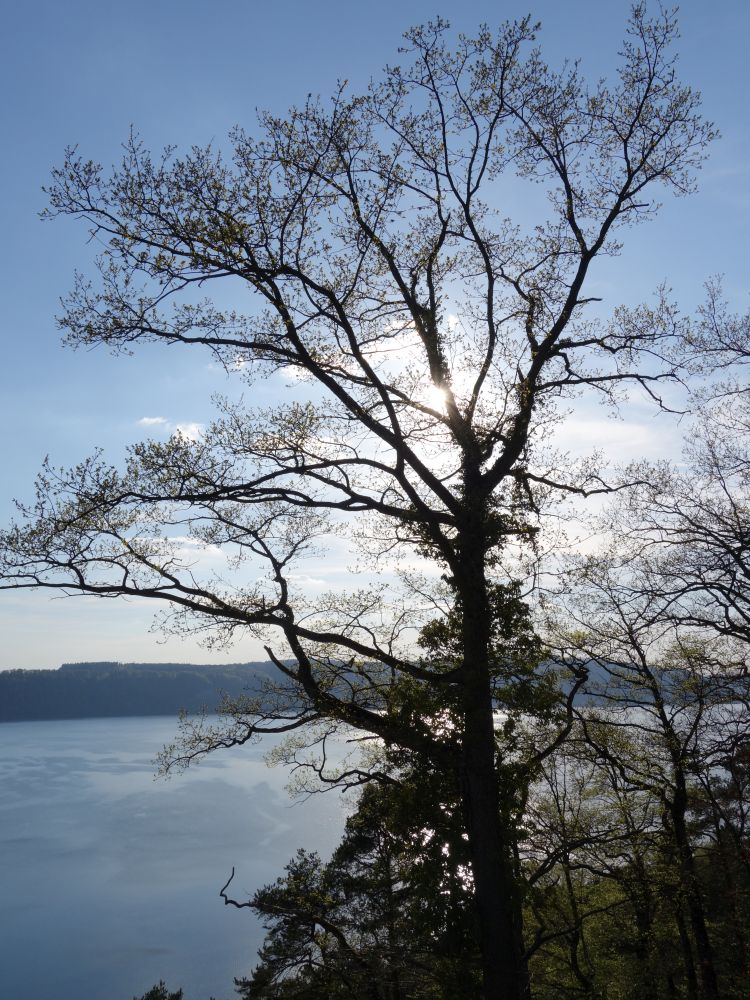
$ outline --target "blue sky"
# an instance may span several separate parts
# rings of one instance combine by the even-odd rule
[[[36,218],[45,201],[41,189],[67,144],[77,144],[85,155],[112,164],[132,123],[151,147],[223,141],[234,123],[252,128],[256,107],[280,112],[310,92],[328,95],[342,78],[357,90],[394,57],[403,29],[440,13],[461,31],[530,13],[544,23],[540,41],[550,63],[580,56],[589,76],[604,74],[614,63],[629,5],[619,0],[552,0],[496,3],[473,0],[357,2],[282,0],[273,5],[246,0],[156,0],[123,2],[30,2],[4,5],[0,61],[2,83],[3,189],[0,314],[2,349],[0,372],[0,519],[11,517],[11,497],[29,497],[34,476],[47,453],[58,464],[71,464],[100,446],[116,461],[127,443],[147,434],[142,418],[163,418],[150,429],[156,433],[210,419],[210,394],[228,390],[224,375],[196,352],[146,347],[130,358],[114,358],[104,350],[72,351],[60,347],[53,316],[77,266],[85,271],[92,254],[81,227],[67,220],[44,224]],[[750,5],[743,0],[689,1],[681,8],[681,76],[703,92],[705,112],[723,132],[700,179],[699,195],[666,203],[658,221],[629,235],[624,255],[600,277],[609,304],[642,300],[665,278],[688,312],[700,300],[702,283],[709,275],[724,273],[726,292],[738,310],[748,307],[747,236],[750,201],[750,143],[746,44],[750,33]],[[3,592],[0,596],[0,667],[44,667],[75,659],[210,659],[192,643],[159,644],[149,632],[150,610],[137,604],[51,599],[44,595]],[[648,446],[650,440],[673,441],[675,436],[654,431],[647,416],[611,430],[612,447]],[[245,643],[220,659],[244,659],[258,654],[258,648]]]

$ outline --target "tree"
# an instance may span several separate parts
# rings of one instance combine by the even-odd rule
[[[626,783],[649,794],[659,804],[665,851],[670,857],[678,891],[677,919],[685,918],[692,940],[682,933],[686,968],[696,983],[689,995],[711,998],[719,997],[714,951],[699,874],[697,842],[690,829],[691,800],[700,784],[711,786],[737,746],[744,745],[748,731],[748,678],[744,653],[708,623],[676,607],[673,590],[654,591],[649,563],[644,572],[640,561],[606,552],[580,560],[576,581],[571,578],[565,588],[568,607],[562,620],[578,622],[579,630],[568,634],[569,656],[597,667],[604,680],[596,694],[606,707],[601,711],[587,706],[579,712],[586,740],[599,758],[615,769]],[[617,749],[623,732],[628,734],[624,747]],[[692,971],[694,948],[698,976]]]
[[[640,484],[623,503],[616,504],[609,512],[609,524],[615,527],[619,560],[638,567],[638,586],[642,592],[650,591],[654,600],[672,621],[724,636],[736,644],[735,658],[740,657],[750,641],[750,605],[747,586],[750,576],[747,543],[748,524],[747,505],[750,492],[750,453],[748,449],[748,430],[750,426],[747,392],[737,388],[727,396],[728,385],[720,386],[721,399],[702,403],[680,465],[639,466]]]
[[[329,106],[311,99],[282,118],[262,115],[258,140],[236,129],[230,161],[209,148],[152,157],[134,135],[126,142],[122,164],[109,175],[70,149],[49,190],[50,214],[80,217],[104,247],[96,286],[79,276],[60,323],[71,343],[130,350],[146,340],[204,346],[239,376],[289,370],[310,381],[310,400],[251,414],[230,401],[202,439],[139,443],[121,473],[96,456],[67,472],[46,467],[37,484],[37,499],[0,539],[2,585],[101,595],[137,595],[173,609],[168,624],[228,642],[239,631],[263,635],[280,684],[225,711],[225,728],[195,727],[175,756],[184,763],[212,749],[326,720],[377,738],[458,777],[471,860],[486,998],[528,996],[515,825],[517,789],[507,787],[514,765],[499,742],[493,714],[535,688],[503,649],[504,594],[513,594],[543,539],[544,515],[556,500],[609,489],[594,463],[556,459],[545,440],[565,401],[586,390],[607,399],[638,384],[658,403],[660,380],[677,374],[667,350],[678,328],[670,303],[594,317],[585,284],[596,256],[617,253],[623,228],[654,216],[656,188],[688,193],[714,130],[698,116],[699,97],[677,80],[670,48],[677,27],[667,10],[650,19],[641,3],[633,7],[617,78],[588,87],[576,63],[550,70],[533,44],[537,28],[529,18],[447,44],[447,24],[439,20],[406,33],[405,67],[392,67],[366,94],[351,97],[343,85]],[[352,526],[374,557],[418,554],[437,569],[438,585],[405,572],[403,594],[376,584],[309,604],[295,589],[290,570],[316,540]],[[172,538],[186,533],[231,552],[257,582],[198,580]],[[541,185],[549,200],[533,226],[525,227],[494,207],[526,182]],[[459,635],[445,664],[422,656],[413,640],[424,623],[451,616]],[[218,282],[252,291],[258,308],[243,316],[198,296]],[[572,701],[564,698],[533,758],[551,753],[568,731]],[[442,703],[458,721],[442,725]]]
[[[560,618],[568,629],[574,620],[581,630],[571,637],[577,659],[597,663],[608,681],[598,693],[608,706],[595,727],[586,724],[591,743],[635,788],[648,789],[661,802],[665,854],[671,853],[680,904],[676,909],[690,996],[717,996],[717,969],[724,995],[743,994],[747,977],[745,840],[745,819],[749,799],[742,769],[749,733],[748,647],[750,614],[747,590],[750,567],[747,557],[749,458],[747,448],[747,390],[725,376],[737,376],[732,366],[743,364],[742,342],[748,320],[731,316],[718,304],[718,289],[712,285],[697,328],[686,331],[686,343],[704,351],[703,368],[726,377],[701,390],[701,405],[680,465],[637,465],[638,485],[612,502],[605,513],[610,546],[587,558],[578,559],[564,586],[566,610]],[[625,753],[610,751],[610,737],[601,735],[614,727],[633,732]]]
[[[412,774],[390,784],[369,783],[361,792],[355,812],[348,819],[342,841],[327,863],[301,849],[289,863],[282,878],[255,893],[248,902],[239,902],[222,893],[228,904],[252,909],[263,918],[269,932],[260,954],[260,961],[251,978],[238,980],[238,992],[248,1000],[283,997],[367,997],[373,1000],[436,1000],[477,996],[479,964],[470,889],[465,875],[469,861],[455,792],[448,796],[444,777],[436,774],[425,790],[424,774]],[[445,809],[449,798],[454,809]]]
[[[181,988],[174,992],[169,992],[164,981],[161,981],[145,993],[139,1000],[182,1000],[183,996],[183,992]],[[133,999],[138,1000],[138,998]]]

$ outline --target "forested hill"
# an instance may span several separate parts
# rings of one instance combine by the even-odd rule
[[[63,664],[59,669],[33,670],[11,669],[0,672],[0,722],[126,716],[175,715],[182,709],[193,712],[217,707],[222,691],[232,695],[257,689],[273,668],[270,663],[256,662],[221,665],[166,663],[85,662]]]

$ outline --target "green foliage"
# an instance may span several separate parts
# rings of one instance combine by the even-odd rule
[[[169,992],[164,982],[160,980],[159,984],[155,985],[140,998],[133,998],[133,1000],[182,1000],[183,996],[183,992],[181,988],[175,992]]]
[[[269,932],[252,978],[237,981],[238,991],[245,1000],[268,998],[368,997],[377,1000],[438,1000],[476,996],[479,986],[478,959],[466,846],[455,811],[440,801],[446,794],[437,778],[430,786],[417,779],[364,788],[356,811],[347,822],[344,837],[328,863],[300,849],[279,880],[256,893],[250,904],[264,919]]]

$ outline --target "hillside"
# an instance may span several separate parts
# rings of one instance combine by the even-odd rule
[[[122,663],[112,662],[65,663],[59,669],[41,670],[15,669],[0,671],[0,722],[126,716],[175,715],[182,709],[192,712],[215,708],[223,692],[234,695],[258,689],[272,668],[269,663],[258,662],[217,665],[181,663]]]

